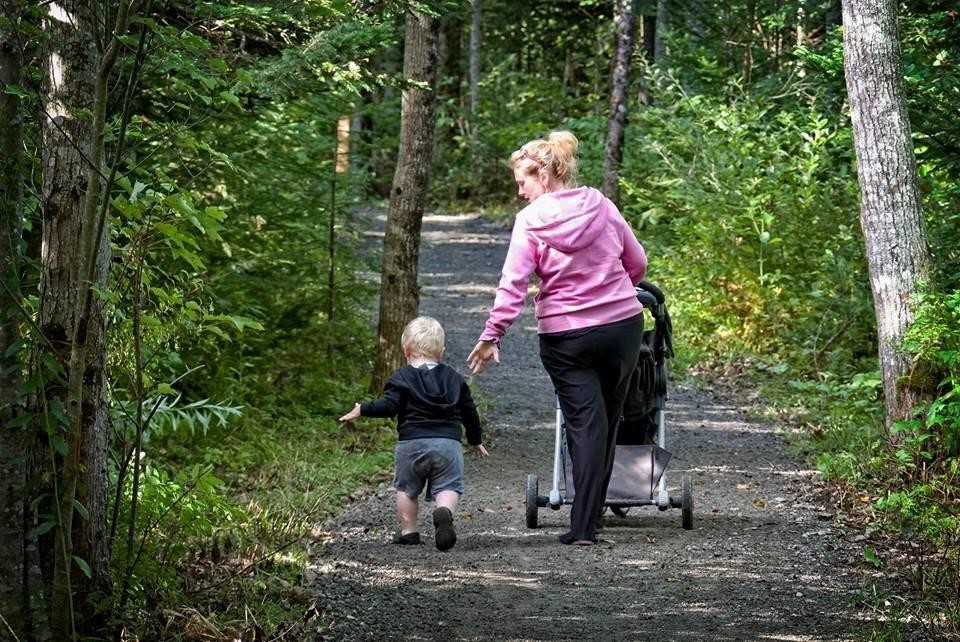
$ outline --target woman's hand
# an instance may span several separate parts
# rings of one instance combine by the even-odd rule
[[[478,444],[473,446],[472,447],[477,458],[484,458],[488,456],[488,452],[482,444]]]
[[[339,418],[341,422],[351,421],[360,417],[361,416],[360,411],[361,405],[358,401],[355,405],[351,411]]]
[[[478,374],[484,371],[488,362],[493,359],[496,364],[499,364],[499,350],[497,346],[494,342],[480,340],[472,351],[468,356],[467,361],[473,374]]]

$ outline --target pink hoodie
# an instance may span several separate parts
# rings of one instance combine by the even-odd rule
[[[522,310],[531,274],[535,272],[542,282],[534,299],[539,334],[603,325],[625,319],[640,313],[642,309],[634,288],[646,273],[647,261],[645,253],[631,229],[613,203],[594,188],[582,187],[543,194],[518,213],[493,306],[480,340],[498,341]]]

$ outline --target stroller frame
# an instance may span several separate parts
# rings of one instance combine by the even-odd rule
[[[655,381],[650,386],[656,393],[650,411],[655,414],[656,436],[639,444],[617,444],[611,486],[603,505],[619,516],[625,516],[630,507],[655,505],[662,511],[672,508],[681,508],[681,524],[684,530],[693,529],[693,507],[692,484],[689,475],[682,476],[680,497],[668,495],[666,467],[672,455],[666,449],[665,413],[666,389],[666,358],[672,354],[669,335],[670,324],[663,293],[649,282],[643,281],[637,286],[637,296],[654,318],[655,326],[651,340],[655,366],[653,370]],[[553,457],[552,485],[548,496],[539,495],[539,480],[536,474],[528,474],[526,483],[525,518],[527,528],[536,528],[538,523],[538,509],[546,506],[558,511],[563,504],[573,504],[575,491],[572,487],[572,480],[564,474],[571,461],[566,450],[564,417],[557,397],[555,405],[555,439]],[[638,489],[624,497],[624,487]]]

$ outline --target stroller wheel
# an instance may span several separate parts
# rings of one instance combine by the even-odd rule
[[[690,531],[693,527],[693,506],[692,483],[689,475],[683,475],[682,480],[682,502],[681,506],[682,516],[682,528]]]
[[[525,510],[525,521],[528,528],[536,528],[538,520],[538,506],[537,502],[538,490],[538,476],[534,474],[529,474],[526,483]]]
[[[629,511],[629,507],[612,506],[610,509],[612,513],[618,517],[623,518],[627,516]]]

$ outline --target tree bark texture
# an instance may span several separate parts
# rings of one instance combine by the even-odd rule
[[[51,610],[55,635],[69,635],[75,619],[84,617],[84,612],[72,613],[76,606],[86,607],[86,597],[104,590],[109,576],[106,528],[106,513],[108,489],[107,440],[109,425],[105,369],[106,321],[102,305],[89,297],[90,287],[106,288],[109,264],[109,225],[97,225],[96,215],[102,168],[105,77],[107,73],[94,36],[102,29],[97,12],[99,4],[83,0],[50,4],[44,27],[49,37],[44,54],[45,76],[45,101],[41,122],[42,144],[42,216],[41,295],[38,324],[64,372],[45,391],[49,401],[61,404],[71,421],[63,429],[67,443],[60,497],[63,535],[54,537],[56,550]],[[93,574],[89,579],[72,560],[75,555],[86,562]],[[73,510],[72,499],[79,501],[87,514],[82,518]]]
[[[924,392],[911,386],[909,376],[914,364],[898,348],[912,319],[910,300],[918,285],[931,277],[931,260],[922,212],[916,162],[907,111],[895,0],[843,0],[845,74],[850,104],[861,197],[861,218],[877,322],[880,362],[884,388],[887,424],[909,417]]]
[[[620,170],[623,158],[623,146],[627,121],[630,70],[634,47],[636,24],[636,9],[634,0],[616,0],[614,8],[614,16],[616,39],[611,88],[610,109],[608,116],[608,129],[605,149],[602,191],[614,204],[619,204],[619,182]]]
[[[392,185],[384,243],[381,279],[378,334],[379,342],[371,386],[372,391],[378,394],[390,373],[403,363],[403,355],[400,340],[403,326],[416,316],[419,307],[418,268],[421,224],[426,203],[436,118],[436,86],[438,19],[409,9],[406,14],[404,57],[404,78],[420,85],[410,85],[403,91],[402,102],[400,143],[397,164]]]
[[[10,27],[0,26],[0,279],[2,283],[0,290],[0,612],[7,621],[7,626],[19,637],[26,638],[28,593],[24,576],[26,529],[24,520],[26,477],[25,457],[26,447],[22,427],[12,428],[10,424],[21,406],[21,366],[19,355],[8,353],[19,339],[19,255],[24,173],[23,142],[23,118],[19,97],[6,88],[20,86],[22,59],[19,45]],[[4,17],[19,15],[20,2],[3,2]]]

